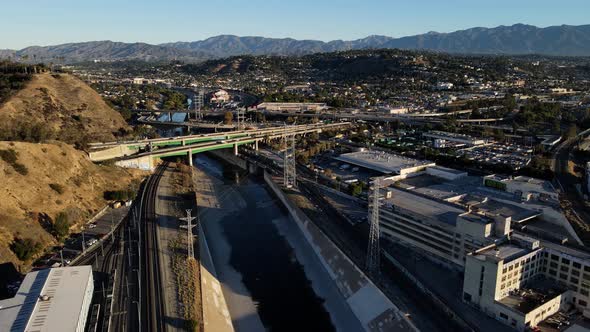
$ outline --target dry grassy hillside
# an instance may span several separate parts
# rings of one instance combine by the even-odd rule
[[[83,222],[106,204],[103,195],[104,191],[126,189],[143,175],[141,172],[128,170],[112,166],[103,166],[92,163],[84,152],[75,149],[70,145],[60,142],[53,142],[46,144],[2,141],[0,145],[0,152],[14,150],[16,154],[16,161],[8,162],[0,157],[0,250],[0,263],[10,261],[27,266],[27,263],[20,262],[9,248],[14,237],[29,238],[40,241],[45,247],[57,242],[42,226],[44,222],[55,219],[56,215],[61,212],[67,213],[71,222]],[[20,163],[24,166],[14,166]]]
[[[93,141],[105,141],[114,139],[116,133],[129,130],[128,126],[119,113],[108,106],[96,92],[76,77],[66,74],[53,74],[46,73],[35,75],[29,83],[0,107],[0,139],[9,140],[42,141],[49,139],[55,139],[74,144],[78,144]]]

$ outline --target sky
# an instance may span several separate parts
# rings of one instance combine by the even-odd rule
[[[319,0],[208,0],[47,0],[3,1],[0,16],[0,49],[18,49],[34,45],[52,45],[64,43],[103,40],[130,42],[145,42],[153,44],[176,41],[195,41],[222,34],[230,34],[242,36],[287,37],[302,39],[332,40],[337,39],[351,40],[373,35],[383,35],[398,37],[425,33],[430,31],[449,32],[474,27],[491,27],[524,23],[542,27],[565,24],[572,25],[590,24],[590,0],[496,0],[492,1],[476,0]]]

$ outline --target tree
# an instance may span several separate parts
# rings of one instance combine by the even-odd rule
[[[53,224],[53,234],[57,239],[61,241],[62,240],[69,234],[70,225],[67,214],[63,212],[60,212],[57,216]]]
[[[229,112],[229,111],[224,114],[224,123],[230,125],[232,124],[233,120],[233,116],[232,112]]]
[[[29,238],[25,239],[19,238],[15,238],[13,242],[11,243],[10,247],[19,260],[24,261],[28,260],[41,251],[42,247],[41,243],[33,240]]]
[[[574,124],[572,124],[568,129],[565,134],[565,135],[567,139],[572,138],[573,138],[577,135],[578,131],[578,127]]]

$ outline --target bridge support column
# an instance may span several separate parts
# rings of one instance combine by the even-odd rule
[[[184,140],[181,141],[183,147],[184,146],[186,145],[186,141]]]
[[[234,144],[234,155],[237,156],[238,154],[238,144],[236,144],[238,143]]]
[[[189,164],[192,168],[193,164],[192,155],[192,150],[189,150],[188,153],[188,158]]]
[[[258,151],[259,150],[259,146],[258,141],[257,139],[254,143],[254,147],[255,151]]]

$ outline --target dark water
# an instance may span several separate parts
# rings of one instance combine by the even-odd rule
[[[334,331],[329,315],[323,306],[323,299],[317,297],[300,264],[286,241],[279,233],[272,220],[287,217],[287,212],[283,210],[273,196],[267,190],[262,179],[247,173],[228,164],[199,155],[195,164],[205,172],[218,178],[223,178],[224,182],[231,185],[247,203],[246,207],[222,220],[221,224],[226,237],[232,248],[230,260],[232,267],[242,274],[243,282],[257,305],[258,313],[265,327],[271,331]]]

